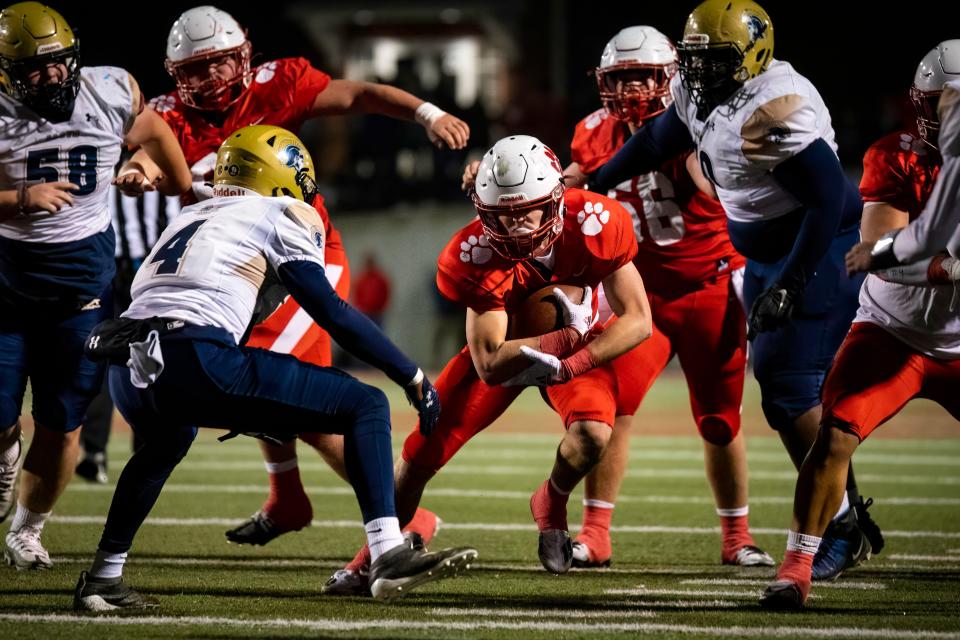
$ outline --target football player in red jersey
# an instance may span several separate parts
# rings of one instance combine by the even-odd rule
[[[193,174],[195,188],[183,198],[190,202],[209,197],[216,151],[227,135],[244,126],[261,123],[276,125],[296,132],[305,120],[326,115],[372,113],[413,120],[424,126],[431,142],[458,150],[465,147],[470,133],[465,122],[402,90],[380,84],[333,79],[301,58],[282,58],[251,68],[252,48],[245,31],[230,14],[214,7],[204,6],[185,11],[173,25],[168,38],[166,68],[176,83],[176,91],[156,97],[149,103],[170,125],[181,144]],[[294,443],[277,446],[262,444],[270,480],[270,496],[258,512],[240,526],[227,532],[227,537],[236,543],[264,544],[283,533],[309,525],[313,511],[300,479]],[[275,312],[253,329],[246,344],[292,355],[311,363],[326,367],[331,364],[330,339],[289,296]],[[321,197],[313,203],[327,226],[326,272],[340,297],[347,298],[349,287],[349,267],[338,232],[332,227]],[[159,172],[139,151],[119,173],[127,175],[120,187],[133,194],[145,187],[149,189]],[[342,457],[342,436],[311,434],[304,436],[342,478],[347,479]],[[437,523],[433,514],[420,512],[414,524],[429,539]]]
[[[464,444],[502,414],[526,385],[545,386],[551,404],[563,419],[567,432],[559,447],[551,475],[531,497],[531,510],[540,532],[538,555],[546,570],[560,574],[571,568],[572,548],[567,526],[566,507],[569,494],[601,457],[610,437],[620,395],[611,360],[626,353],[650,335],[650,312],[641,279],[633,263],[637,248],[629,214],[619,203],[607,197],[563,186],[561,165],[552,151],[534,137],[517,135],[500,140],[482,159],[472,197],[479,216],[457,233],[439,255],[437,285],[442,295],[466,307],[467,346],[446,365],[436,384],[443,410],[436,430],[427,438],[414,429],[405,441],[401,458],[396,465],[397,503],[402,521],[414,514],[427,483]],[[524,339],[507,340],[509,315],[533,293],[552,282],[585,286],[585,298],[579,305],[556,293],[564,308],[566,327],[548,334]],[[337,595],[360,592],[363,568],[369,561],[362,550],[352,563],[332,576],[323,591]],[[595,290],[602,283],[618,319],[599,332],[593,331]]]
[[[912,397],[923,397],[936,401],[960,420],[960,405],[956,393],[960,372],[960,319],[953,304],[960,268],[954,257],[936,256],[911,265],[887,269],[868,276],[859,294],[860,308],[824,383],[822,429],[800,471],[786,553],[775,582],[764,592],[760,605],[772,609],[801,609],[818,574],[811,567],[822,536],[848,536],[826,517],[841,499],[849,462],[857,446],[880,425],[894,416]],[[936,105],[948,83],[960,81],[960,39],[944,41],[928,53],[917,68],[911,94],[917,113],[917,130],[893,132],[874,143],[865,154],[860,190],[865,203],[861,225],[862,245],[856,245],[847,257],[848,270],[859,271],[850,259],[862,246],[871,247],[886,235],[903,229],[923,212],[943,163],[936,139],[942,117],[944,122],[939,141],[945,153],[960,148],[960,93],[954,88],[952,98],[941,101],[939,118]],[[854,551],[854,559],[871,551],[862,545]],[[849,565],[846,556],[835,558],[840,570]]]
[[[740,413],[746,361],[745,319],[739,299],[744,261],[729,241],[724,212],[691,151],[687,151],[650,173],[633,177],[608,193],[630,212],[640,249],[634,261],[644,279],[653,315],[654,335],[627,356],[614,361],[621,388],[620,405],[611,443],[601,463],[586,477],[583,528],[574,543],[574,567],[608,566],[612,552],[609,531],[612,512],[628,461],[630,423],[643,398],[673,356],[678,356],[688,384],[693,415],[703,440],[707,474],[713,490],[722,532],[722,563],[746,566],[773,566],[773,559],[755,545],[748,527],[748,486],[745,444],[740,429]],[[603,165],[644,122],[665,110],[670,102],[669,82],[677,68],[677,52],[668,38],[650,26],[636,26],[623,29],[606,45],[596,74],[603,107],[578,123],[571,146],[573,162],[565,171],[567,186],[584,186],[587,175]],[[464,182],[472,182],[476,169],[467,168]]]

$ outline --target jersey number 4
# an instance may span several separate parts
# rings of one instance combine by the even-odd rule
[[[97,188],[97,171],[98,149],[90,145],[79,145],[68,150],[66,156],[66,181],[76,184],[79,188],[72,194],[79,196],[90,194]],[[62,160],[59,148],[31,149],[27,155],[27,166],[26,177],[27,181],[59,182],[64,180],[61,176]]]
[[[192,238],[206,219],[201,219],[192,222],[172,235],[163,245],[158,247],[149,264],[159,264],[155,272],[156,275],[177,275],[182,258],[189,245]]]

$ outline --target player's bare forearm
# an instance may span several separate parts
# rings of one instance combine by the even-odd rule
[[[563,172],[563,177],[564,183],[567,188],[583,188],[587,181],[587,175],[581,170],[580,166],[577,162],[573,162],[565,168]]]
[[[889,204],[888,203],[865,203],[861,220],[861,242],[876,242],[888,232],[905,227],[909,224],[909,214]]]
[[[530,366],[530,360],[521,354],[520,347],[525,346],[538,350],[540,346],[540,336],[525,339],[506,340],[508,319],[505,311],[493,311],[480,313],[468,308],[466,331],[472,359],[479,376],[485,383],[492,386],[504,382]]]
[[[162,176],[158,186],[161,192],[167,195],[178,195],[188,190],[191,186],[191,174],[182,150],[173,133],[164,120],[151,109],[145,109],[137,118],[125,137],[124,142],[129,145],[140,146],[143,153],[157,168]]]
[[[311,111],[311,116],[374,113],[400,119],[413,120],[416,109],[423,101],[410,93],[392,86],[374,83],[343,80],[332,80],[324,91],[317,95]]]
[[[597,364],[605,363],[625,353],[652,335],[652,318],[648,300],[642,280],[633,263],[628,263],[603,280],[604,291],[613,311],[617,316],[617,320],[606,327],[602,333],[587,346]]]

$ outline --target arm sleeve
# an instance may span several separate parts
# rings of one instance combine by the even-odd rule
[[[399,386],[406,386],[412,382],[419,368],[391,342],[371,320],[341,299],[330,284],[321,265],[309,260],[291,260],[280,265],[278,272],[281,281],[301,307],[346,350],[382,371]]]
[[[669,109],[646,124],[636,132],[610,160],[589,177],[588,183],[591,190],[604,193],[631,177],[652,171],[665,161],[694,146],[692,138],[686,126],[679,118],[674,104]]]
[[[806,209],[798,234],[778,279],[779,283],[793,283],[803,287],[813,275],[820,260],[824,256],[833,240],[842,220],[847,198],[853,198],[853,188],[847,180],[836,156],[828,144],[822,139],[817,139],[802,151],[777,165],[772,174],[782,187],[802,203]]]

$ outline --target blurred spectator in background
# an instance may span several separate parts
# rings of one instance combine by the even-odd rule
[[[368,254],[365,260],[364,269],[357,275],[354,285],[354,306],[376,323],[379,327],[383,328],[383,317],[389,305],[391,285],[389,280],[385,274],[380,268],[373,254]]]

